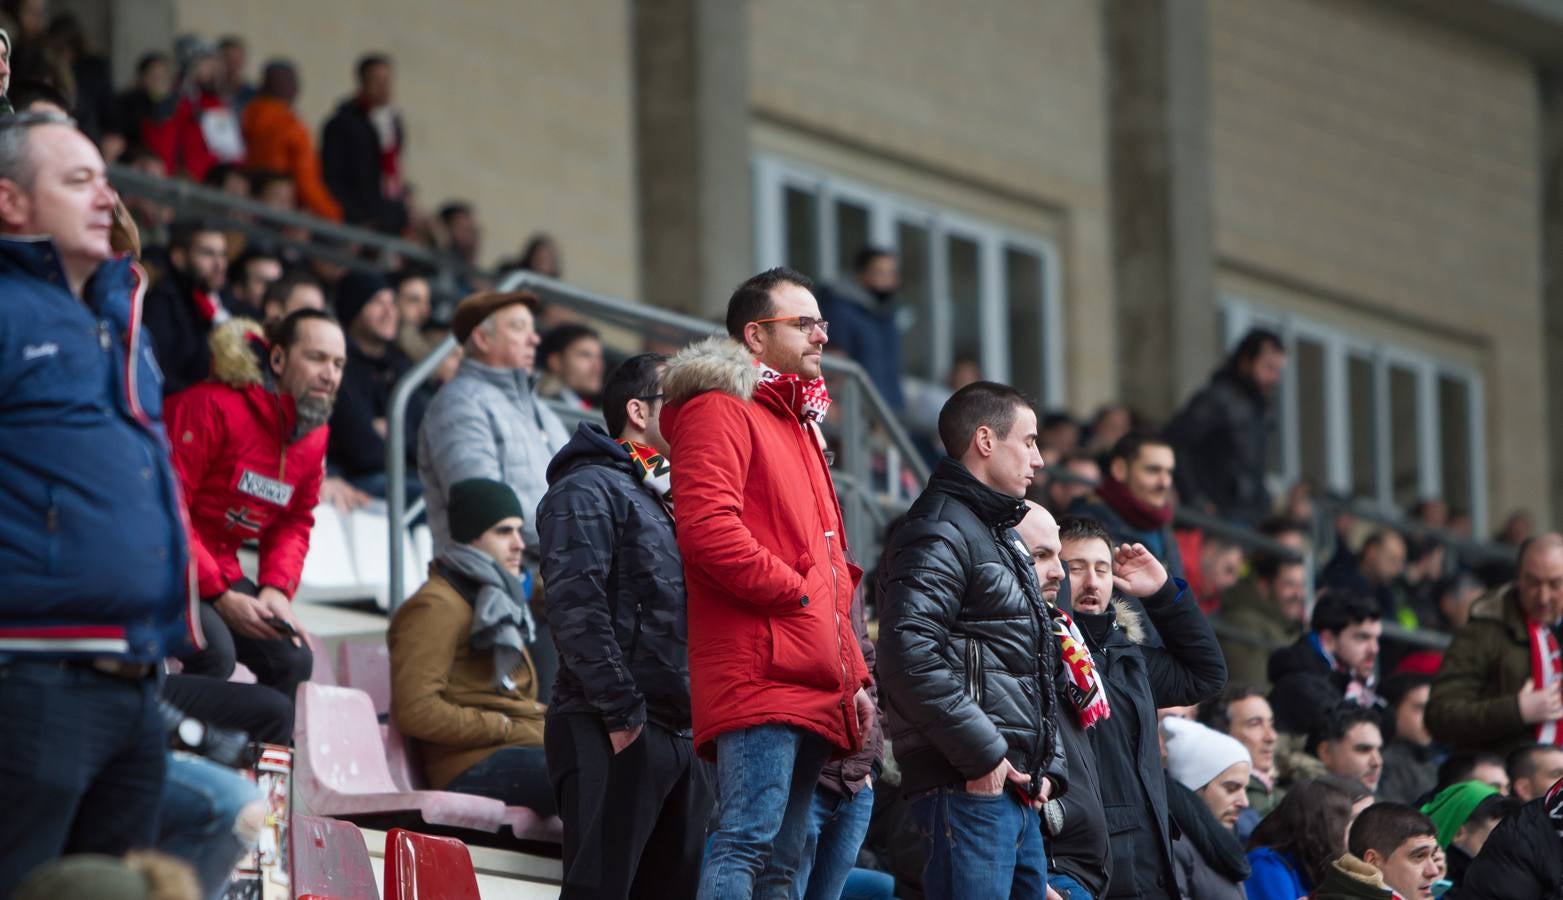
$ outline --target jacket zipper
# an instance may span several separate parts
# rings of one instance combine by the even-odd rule
[[[974,702],[981,706],[983,698],[982,677],[981,648],[974,636],[968,636],[967,641],[966,660],[967,694]]]
[[[846,694],[848,686],[848,675],[841,633],[841,622],[839,604],[839,575],[834,563],[832,544],[837,535],[834,530],[825,530],[823,534],[832,577],[832,592],[831,602],[836,640],[842,693],[839,703],[843,717],[850,730],[849,741],[861,730],[856,709],[855,696],[850,706]],[[804,421],[794,419],[806,445],[826,468],[827,482],[830,478],[824,455],[824,449]],[[821,503],[821,498],[816,494],[816,503]]]

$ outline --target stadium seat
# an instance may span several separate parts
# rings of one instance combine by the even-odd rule
[[[521,840],[554,843],[562,843],[562,820],[556,816],[544,818],[540,816],[530,808],[507,805],[504,819],[504,823],[516,839]]]
[[[373,508],[357,509],[349,514],[347,528],[355,568],[367,593],[372,594],[382,609],[388,610],[389,535],[388,519],[383,511]],[[426,568],[420,564],[417,550],[411,535],[403,532],[403,568],[404,588],[409,594],[423,583]]]
[[[454,838],[425,835],[394,828],[386,836],[383,900],[481,900],[476,876],[469,851],[461,841]]]
[[[504,821],[506,810],[500,800],[442,791],[399,790],[391,778],[370,696],[355,689],[306,682],[299,687],[295,735],[295,783],[309,810],[319,815],[345,816],[416,812],[428,823],[497,833]]]
[[[410,739],[400,733],[392,719],[386,724],[384,734],[387,764],[393,781],[401,790],[421,790],[427,786],[416,758],[415,748]]]
[[[383,640],[373,641],[356,641],[344,640],[337,646],[336,670],[338,674],[338,684],[364,691],[372,699],[377,717],[384,717],[389,714],[391,706],[391,670],[387,645]]]
[[[310,680],[318,684],[337,685],[343,683],[338,680],[332,661],[324,643],[319,637],[312,632],[305,632],[305,639],[313,655],[313,668]]]
[[[319,504],[314,510],[314,525],[311,531],[309,551],[305,559],[297,593],[306,595],[321,592],[333,595],[357,586],[359,581],[341,515],[332,504]]]
[[[355,825],[341,820],[300,815],[292,818],[291,836],[292,846],[292,889],[297,895],[337,898],[374,897],[378,887],[370,856],[362,834]]]

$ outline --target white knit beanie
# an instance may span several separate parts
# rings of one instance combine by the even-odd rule
[[[1161,723],[1167,747],[1168,771],[1174,779],[1188,788],[1196,791],[1206,786],[1228,768],[1240,762],[1251,763],[1251,757],[1246,747],[1236,739],[1194,721],[1169,715]]]

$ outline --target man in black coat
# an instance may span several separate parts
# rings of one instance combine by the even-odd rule
[[[183,221],[172,228],[169,258],[172,268],[149,291],[145,299],[143,325],[151,337],[158,364],[164,375],[163,392],[168,396],[206,379],[210,373],[211,361],[208,339],[214,327],[230,318],[219,294],[225,283],[227,264],[225,233],[211,224]]]
[[[1075,621],[1083,634],[1105,688],[1111,714],[1090,732],[1100,777],[1103,805],[1114,863],[1106,898],[1174,898],[1178,896],[1168,824],[1167,793],[1157,728],[1157,708],[1198,704],[1222,691],[1227,674],[1214,633],[1183,581],[1169,578],[1162,566],[1142,544],[1113,546],[1105,527],[1093,520],[1069,515],[1060,522],[1061,554],[1068,572]],[[1162,639],[1162,646],[1145,644],[1146,626],[1129,602],[1112,600],[1114,591],[1137,599]]]
[[[357,68],[358,93],[342,102],[323,130],[321,140],[322,169],[326,185],[342,208],[345,222],[399,235],[408,221],[400,170],[404,133],[401,117],[391,108],[393,73],[390,59],[373,53],[360,59]]]
[[[939,433],[947,455],[893,537],[883,575],[885,589],[877,663],[880,698],[902,777],[901,787],[923,839],[923,890],[929,897],[1046,897],[1046,863],[1038,807],[1064,791],[1068,780],[1052,680],[1059,655],[1028,549],[1013,529],[1028,512],[1023,497],[1042,463],[1036,443],[1038,419],[1026,398],[1012,387],[977,381],[956,392],[940,411]]]
[[[1466,871],[1460,887],[1450,895],[1451,900],[1560,900],[1563,896],[1563,781],[1558,781],[1546,795],[1523,805],[1518,814],[1503,821],[1490,835],[1479,854]]]
[[[643,353],[626,361],[612,374],[604,393],[605,419],[616,440],[586,421],[548,466],[549,488],[538,509],[542,578],[548,586],[544,601],[560,661],[544,735],[549,772],[564,825],[563,897],[694,896],[698,885],[705,827],[714,797],[710,767],[693,755],[684,576],[673,525],[667,446],[658,426],[663,356]]]
[[[1257,327],[1247,334],[1206,387],[1196,394],[1168,425],[1164,433],[1182,463],[1176,472],[1179,495],[1185,504],[1253,526],[1271,514],[1269,495],[1264,483],[1268,459],[1268,441],[1272,423],[1272,399],[1284,373],[1286,358],[1285,346],[1275,332]]]
[[[1384,704],[1376,692],[1376,670],[1382,626],[1380,608],[1375,600],[1360,594],[1330,589],[1320,592],[1310,620],[1310,630],[1290,646],[1274,651],[1268,664],[1268,678],[1274,686],[1270,698],[1277,730],[1285,734],[1304,735],[1342,701],[1349,700],[1370,709],[1381,710]]]

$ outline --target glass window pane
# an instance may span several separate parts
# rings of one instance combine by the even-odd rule
[[[1040,404],[1045,402],[1046,354],[1042,259],[1034,253],[1012,247],[1006,247],[1004,256],[1008,309],[1008,330],[1011,383]]]
[[[989,362],[983,359],[981,343],[981,276],[979,247],[976,241],[954,235],[946,238],[949,306],[953,349],[952,358],[956,363],[964,360],[978,361],[984,378],[998,377],[998,373],[989,371]]]
[[[1317,485],[1327,485],[1327,447],[1325,393],[1325,350],[1321,343],[1305,337],[1298,337],[1295,347],[1295,365],[1290,373],[1295,382],[1297,405],[1297,434],[1300,476]]]
[[[932,293],[929,238],[928,230],[920,225],[900,221],[897,230],[901,283],[899,294],[904,311],[901,315],[903,328],[901,340],[903,369],[910,375],[931,380],[936,379],[934,345],[937,335]]]
[[[1351,492],[1354,496],[1373,497],[1377,495],[1375,391],[1373,363],[1368,359],[1354,355],[1348,358],[1347,377],[1347,393],[1350,404],[1350,416],[1349,420],[1352,474]]]
[[[868,208],[838,198],[834,205],[836,240],[836,275],[843,278],[851,274],[854,260],[857,253],[869,245],[870,214]]]
[[[1391,448],[1392,497],[1396,506],[1403,509],[1416,501],[1419,494],[1418,467],[1418,436],[1417,377],[1413,371],[1397,366],[1391,366],[1389,388]]]
[[[818,254],[819,237],[818,228],[818,200],[812,192],[790,186],[785,188],[784,209],[785,256],[787,265],[811,277],[820,276]]]
[[[1443,497],[1452,508],[1468,512],[1472,510],[1473,475],[1471,461],[1471,388],[1465,380],[1445,375],[1438,378],[1438,405],[1442,472],[1441,477]]]

